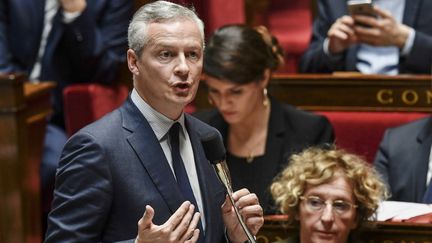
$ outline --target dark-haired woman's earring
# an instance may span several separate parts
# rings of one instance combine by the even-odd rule
[[[267,88],[264,88],[263,91],[263,104],[266,108],[269,104],[269,101]]]
[[[208,101],[210,105],[214,106],[213,100],[209,97],[208,96]]]

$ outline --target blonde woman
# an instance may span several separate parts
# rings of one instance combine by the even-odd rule
[[[379,203],[387,197],[387,189],[375,170],[359,157],[341,150],[335,149],[326,150],[317,148],[310,148],[292,157],[289,165],[274,182],[271,186],[271,192],[282,213],[288,214],[292,222],[299,224],[299,237],[285,240],[284,243],[321,243],[325,242],[340,243],[348,243],[355,242],[350,239],[350,232],[372,216],[378,207]]]

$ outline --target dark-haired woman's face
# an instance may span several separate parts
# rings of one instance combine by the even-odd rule
[[[263,89],[258,82],[254,82],[242,85],[239,85],[232,82],[218,79],[207,75],[205,81],[208,87],[208,94],[214,105],[222,115],[225,121],[230,125],[240,123],[251,118],[251,114],[256,111],[259,106],[263,106]]]

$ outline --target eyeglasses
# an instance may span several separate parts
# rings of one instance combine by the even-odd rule
[[[331,204],[332,208],[332,210],[338,214],[338,215],[342,215],[346,214],[351,211],[352,208],[356,208],[359,206],[349,202],[343,200],[325,201],[319,197],[315,196],[307,196],[309,197],[300,196],[300,199],[305,202],[306,206],[310,211],[317,212],[321,212],[327,204]]]

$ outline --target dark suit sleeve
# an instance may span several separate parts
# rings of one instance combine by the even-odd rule
[[[96,143],[90,135],[81,133],[71,138],[65,146],[56,177],[56,187],[54,193],[53,207],[48,220],[48,227],[46,235],[46,242],[73,242],[78,240],[82,242],[96,242],[101,241],[102,230],[106,221],[111,204],[113,192],[109,166],[109,162],[106,158],[104,149]]]
[[[431,73],[432,58],[431,55],[425,55],[425,53],[432,53],[432,26],[430,34],[423,33],[419,31],[416,31],[416,35],[414,41],[413,47],[412,47],[411,51],[407,57],[401,59],[401,64],[405,70],[401,70],[402,72],[417,73]],[[431,23],[432,22],[432,18],[430,18]]]
[[[322,117],[320,121],[321,127],[320,132],[317,138],[316,144],[333,144],[335,139],[334,131],[332,126],[328,119],[326,117]]]
[[[80,75],[81,79],[76,82],[91,81],[95,81],[107,83],[113,80],[117,73],[119,64],[125,61],[125,55],[127,48],[127,32],[128,26],[132,13],[133,1],[125,0],[109,0],[101,11],[101,16],[95,16],[91,9],[85,9],[79,17],[69,24],[64,24],[64,40],[69,48],[69,57],[73,64],[72,65]]]
[[[341,6],[335,6],[340,2],[331,2],[335,0],[317,0],[318,8],[318,15],[313,25],[313,33],[310,45],[301,59],[299,68],[300,72],[319,73],[329,73],[335,71],[341,71],[345,69],[345,53],[335,56],[329,56],[324,52],[323,45],[324,41],[327,36],[327,33],[334,21],[335,21],[331,13],[332,8],[341,8]]]
[[[390,139],[389,130],[386,130],[384,134],[383,138],[379,146],[374,162],[374,166],[376,169],[381,175],[383,179],[387,184],[388,186],[389,182],[388,174],[389,164],[389,159],[388,155],[389,151],[389,143]]]
[[[405,57],[401,57],[400,64],[401,72],[408,73],[431,73],[432,57],[430,54],[432,51],[432,15],[430,14],[432,9],[432,1],[416,1],[416,4],[412,6],[408,5],[409,1],[407,0],[407,5],[405,8],[405,17],[404,21],[413,28],[416,32],[413,46],[409,54]]]

